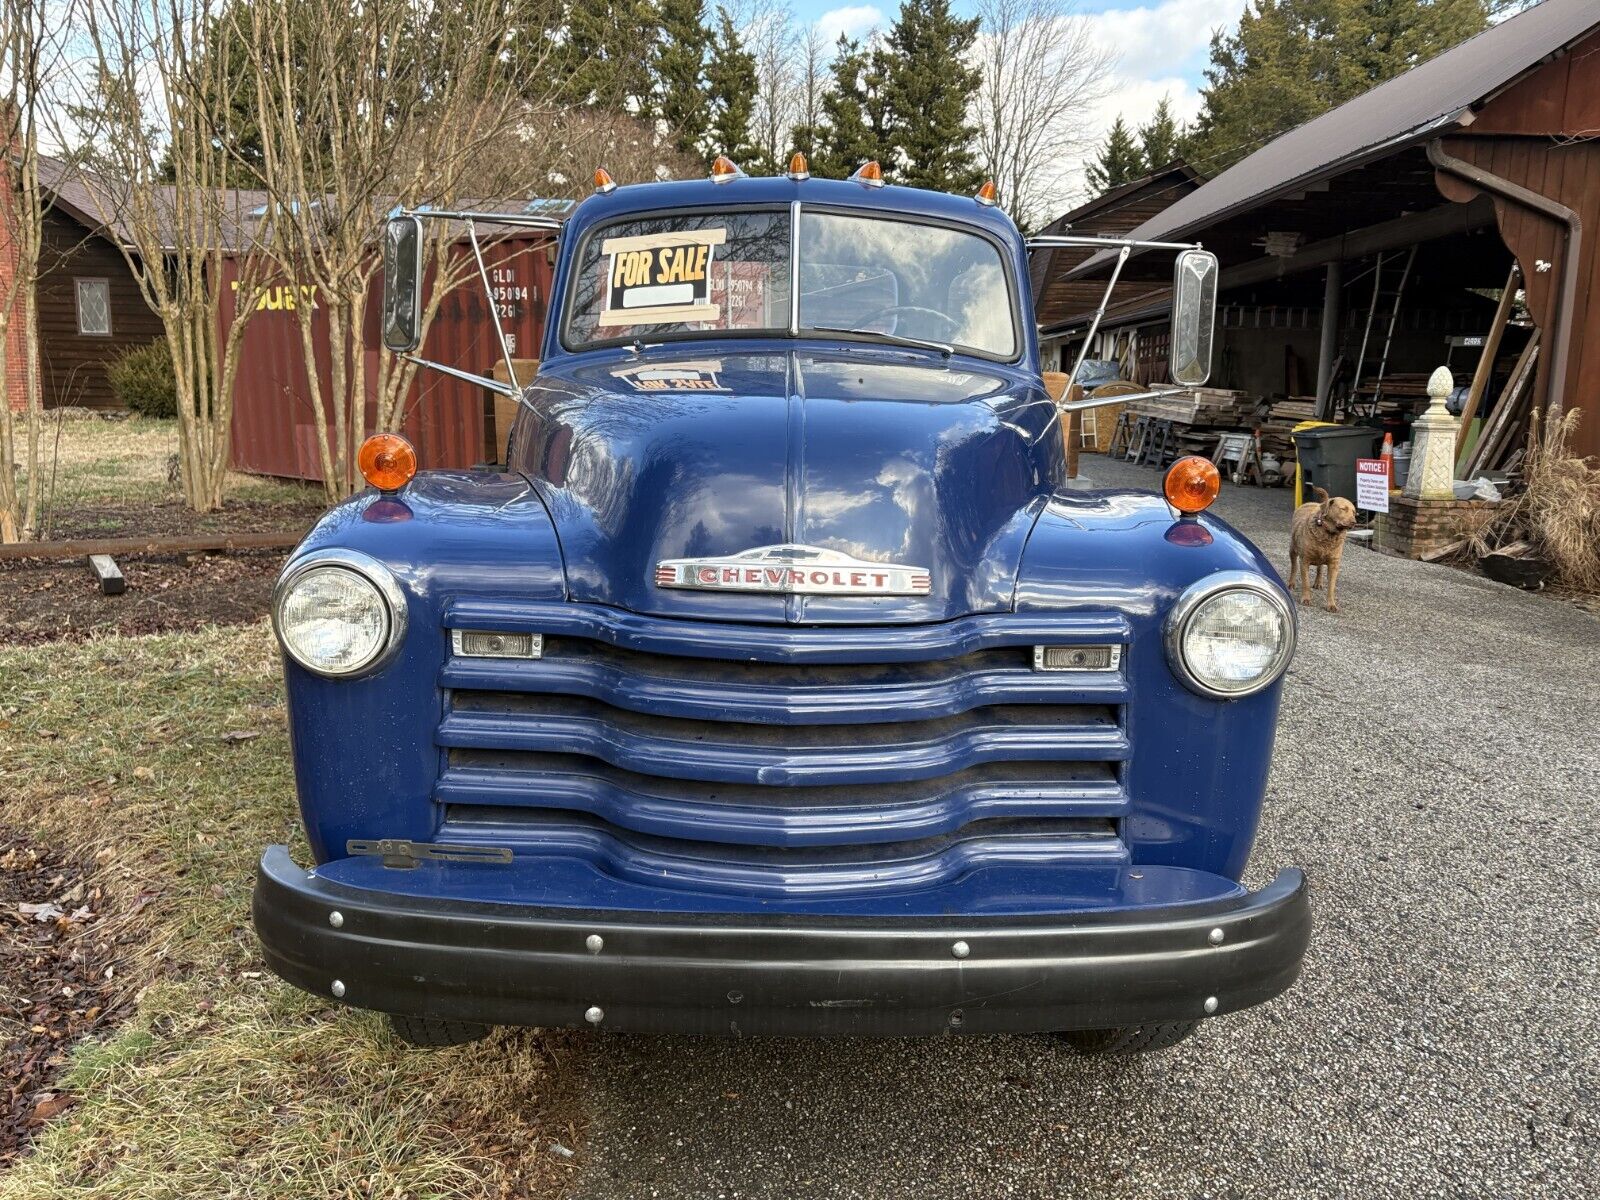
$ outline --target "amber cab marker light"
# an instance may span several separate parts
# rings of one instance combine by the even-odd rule
[[[720,183],[726,183],[743,173],[733,160],[724,154],[719,154],[715,159],[712,165],[710,175],[713,182]]]
[[[1169,469],[1164,479],[1164,493],[1169,504],[1185,516],[1193,516],[1209,507],[1218,496],[1220,489],[1220,474],[1217,467],[1209,460],[1196,455],[1178,459]]]
[[[617,185],[606,169],[602,167],[597,167],[594,173],[594,187],[596,192],[603,195],[608,194],[616,189]]]
[[[992,207],[997,204],[998,194],[996,185],[993,180],[987,180],[979,189],[975,195],[976,201],[982,205]]]
[[[407,439],[395,433],[379,433],[369,436],[363,443],[358,454],[358,465],[365,480],[381,492],[396,492],[405,486],[417,472],[416,452]]]
[[[787,174],[790,179],[796,181],[802,181],[810,178],[807,160],[803,153],[796,151],[790,161]]]
[[[872,187],[882,187],[884,183],[882,168],[876,160],[870,160],[861,165],[851,177],[851,179]]]

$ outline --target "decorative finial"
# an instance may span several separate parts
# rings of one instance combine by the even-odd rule
[[[1445,366],[1440,366],[1433,372],[1428,381],[1427,390],[1431,402],[1430,407],[1437,406],[1443,406],[1454,388],[1454,380],[1451,371]]]

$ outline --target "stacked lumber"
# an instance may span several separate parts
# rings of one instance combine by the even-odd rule
[[[1128,409],[1138,415],[1173,421],[1178,424],[1200,427],[1237,428],[1246,423],[1251,416],[1252,406],[1246,394],[1240,391],[1205,387],[1163,388],[1161,396],[1129,402]]]
[[[1381,391],[1382,396],[1392,398],[1425,398],[1427,394],[1427,385],[1430,377],[1428,373],[1388,373],[1381,382],[1365,381],[1356,389],[1357,394],[1369,396]]]
[[[1255,428],[1259,430],[1261,452],[1275,455],[1281,460],[1292,460],[1297,456],[1292,431],[1298,424],[1315,419],[1315,397],[1291,397],[1257,407]]]

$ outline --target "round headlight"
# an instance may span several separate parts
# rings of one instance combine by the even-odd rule
[[[1168,619],[1166,635],[1168,654],[1175,672],[1193,689],[1207,696],[1229,698],[1245,696],[1266,688],[1282,674],[1292,655],[1295,637],[1293,614],[1285,598],[1258,577],[1245,572],[1222,572],[1195,583],[1180,597]]]
[[[389,570],[376,560],[353,551],[332,550],[316,553],[291,565],[277,585],[273,609],[274,625],[284,651],[305,669],[327,676],[349,676],[373,667],[399,642],[404,625],[405,599]]]

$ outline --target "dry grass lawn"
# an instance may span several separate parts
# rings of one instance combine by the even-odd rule
[[[179,487],[168,479],[168,458],[177,451],[177,420],[136,417],[112,420],[81,410],[59,410],[46,414],[41,451],[41,484],[48,507],[67,508],[89,504],[131,505],[183,499]],[[293,504],[306,498],[308,489],[296,484],[231,472],[226,489],[229,499],[248,502]],[[320,489],[312,489],[312,496],[320,496]]]
[[[266,842],[298,839],[277,657],[265,623],[229,629],[0,649],[0,821],[95,864],[96,880],[108,893],[105,919],[129,924],[142,948],[115,970],[134,1002],[132,1019],[112,1035],[76,1047],[60,1084],[77,1102],[43,1129],[29,1155],[0,1180],[2,1200],[202,1198],[542,1196],[559,1191],[574,1161],[549,1147],[576,1139],[563,1089],[577,1048],[563,1037],[504,1031],[485,1045],[438,1052],[412,1051],[391,1038],[381,1020],[290,989],[262,969],[249,923],[249,899],[256,856]],[[158,428],[115,429],[122,442],[163,436]]]

